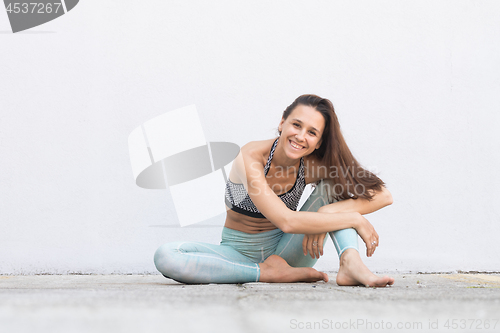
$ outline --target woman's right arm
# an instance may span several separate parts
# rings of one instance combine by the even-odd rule
[[[312,234],[339,230],[349,228],[355,228],[363,239],[368,238],[372,239],[376,233],[371,225],[362,215],[357,212],[325,213],[319,212],[311,212],[293,211],[289,209],[273,191],[269,186],[265,178],[262,161],[262,155],[251,143],[242,147],[240,153],[232,164],[236,172],[238,177],[245,187],[252,201],[262,214],[272,223],[285,233],[304,234]]]
[[[335,213],[315,212],[293,211],[288,208],[274,192],[269,186],[265,178],[262,157],[262,153],[257,150],[252,144],[247,144],[241,148],[240,153],[233,163],[233,167],[239,179],[246,189],[252,201],[259,210],[268,220],[285,233],[300,234],[316,234],[350,228],[354,228],[366,244],[367,250],[367,256],[371,256],[379,242],[379,237],[371,223],[358,212],[341,212]]]

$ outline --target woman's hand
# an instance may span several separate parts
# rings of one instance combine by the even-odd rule
[[[304,255],[310,254],[312,259],[319,258],[322,254],[323,256],[323,251],[324,237],[325,239],[327,233],[325,232],[326,233],[312,234],[305,234],[302,243]]]
[[[373,226],[367,219],[360,215],[360,219],[355,228],[360,237],[362,238],[366,245],[367,249],[366,256],[370,258],[373,254],[376,248],[379,244],[379,237]]]

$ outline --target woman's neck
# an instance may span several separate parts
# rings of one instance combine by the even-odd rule
[[[279,140],[275,150],[273,156],[271,163],[273,165],[276,167],[287,168],[291,168],[295,166],[299,163],[300,163],[300,159],[292,159],[287,156],[284,150],[285,147],[282,145],[286,144],[283,140]]]

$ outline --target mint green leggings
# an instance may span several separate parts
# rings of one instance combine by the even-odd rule
[[[166,277],[184,283],[235,283],[258,282],[260,275],[259,263],[263,262],[269,256],[274,254],[284,258],[291,267],[313,267],[318,259],[313,259],[309,254],[304,256],[302,246],[303,234],[287,234],[278,229],[255,234],[251,234],[223,227],[222,238],[220,245],[198,242],[177,242],[167,243],[159,247],[154,256],[154,262],[157,269]],[[329,233],[339,256],[347,249],[352,248],[358,250],[358,236],[354,228],[335,231]],[[323,183],[319,183],[300,211],[316,211],[322,206],[328,203]]]

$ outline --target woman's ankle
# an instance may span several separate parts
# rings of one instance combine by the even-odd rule
[[[353,260],[357,259],[361,259],[360,258],[359,252],[356,249],[352,248],[348,248],[350,249],[346,249],[341,255],[339,260],[340,266],[346,265],[347,264]]]

